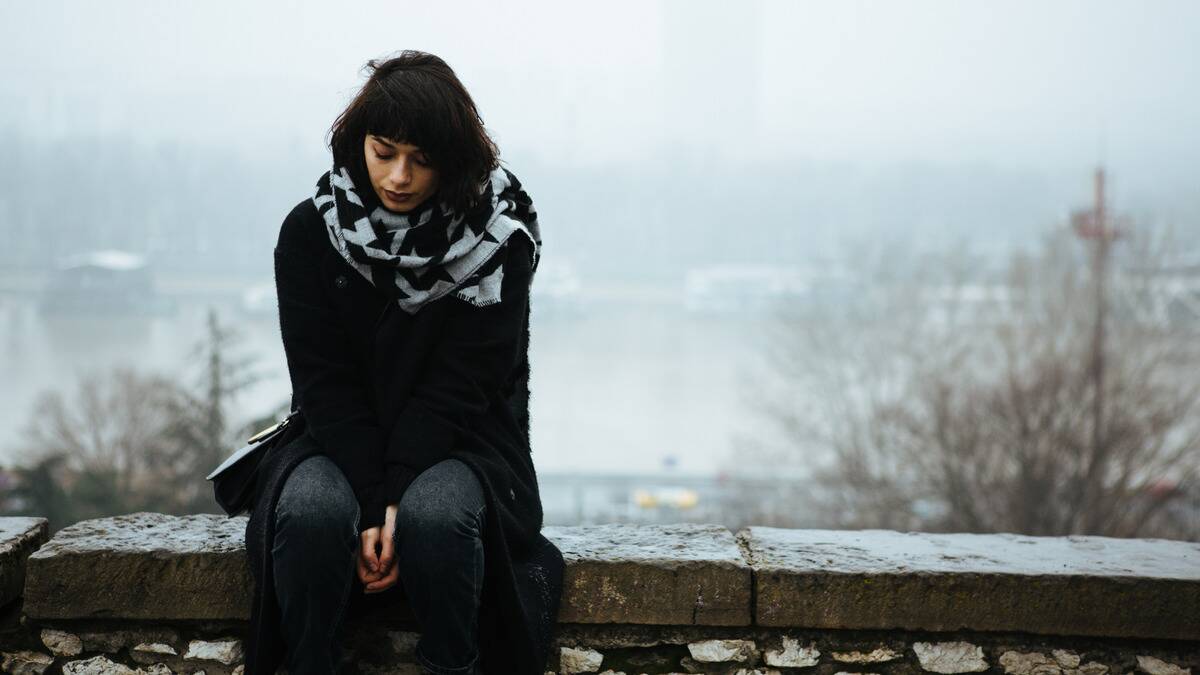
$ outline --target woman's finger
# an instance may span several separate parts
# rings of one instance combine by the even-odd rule
[[[360,554],[356,556],[356,565],[358,577],[360,581],[364,586],[368,583],[377,579],[379,575],[371,572],[368,568],[364,556]]]
[[[394,558],[394,538],[390,533],[389,529],[385,525],[384,530],[384,535],[381,539],[381,547],[382,551],[379,558],[380,570],[383,572],[388,572],[392,566]]]
[[[379,562],[376,551],[376,547],[379,537],[380,528],[374,527],[363,531],[361,537],[361,552],[365,565],[370,572],[376,573],[380,571]]]
[[[399,566],[393,565],[386,575],[379,579],[366,584],[364,588],[366,593],[376,593],[387,589],[394,585],[398,579],[399,573]]]

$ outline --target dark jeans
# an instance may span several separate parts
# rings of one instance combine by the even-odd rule
[[[440,675],[475,675],[478,671],[477,619],[484,571],[482,533],[486,503],[481,484],[471,469],[459,460],[447,458],[419,474],[400,501],[395,530],[395,564],[399,566],[399,581],[422,630],[416,649],[417,662],[427,671]],[[336,673],[341,653],[342,626],[361,543],[357,531],[361,512],[349,483],[333,461],[322,454],[303,460],[289,475],[277,505],[273,558],[276,593],[282,614],[281,629],[287,645],[286,669],[290,675]]]

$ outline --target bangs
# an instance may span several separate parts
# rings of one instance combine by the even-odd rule
[[[454,113],[439,102],[421,96],[419,91],[390,92],[378,85],[372,95],[368,97],[361,111],[361,119],[356,125],[362,132],[363,136],[370,134],[396,142],[411,144],[419,147],[428,155],[435,166],[441,166],[440,158],[452,156],[453,152],[447,152],[452,136],[438,121],[451,117]]]

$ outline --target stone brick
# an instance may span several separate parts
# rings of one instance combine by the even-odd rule
[[[768,649],[765,654],[766,665],[784,667],[808,667],[816,665],[819,661],[820,651],[816,649],[815,645],[802,646],[799,641],[784,635],[780,649]]]
[[[225,665],[232,665],[243,658],[243,648],[241,640],[232,638],[220,640],[191,640],[183,659],[190,660],[207,660],[216,661]]]
[[[16,675],[41,675],[47,671],[55,660],[52,656],[38,652],[25,650],[10,652],[0,652],[0,669],[5,673],[10,673]]]
[[[1063,649],[1053,649],[1051,652],[1052,656],[1058,664],[1064,668],[1077,668],[1080,663],[1080,655]]]
[[[739,662],[752,661],[756,655],[756,647],[754,642],[750,640],[732,639],[710,639],[688,643],[689,653],[695,661],[708,663]]]
[[[901,658],[902,654],[888,647],[880,646],[869,652],[857,651],[834,651],[831,655],[834,660],[844,663],[854,663],[858,664],[875,663],[883,663]]]
[[[47,541],[49,531],[47,518],[38,517],[0,517],[0,605],[4,605],[22,595],[26,584],[27,558]]]
[[[40,639],[50,652],[56,656],[72,657],[81,654],[83,650],[83,642],[78,635],[64,631],[52,629],[43,629],[40,633]]]
[[[63,675],[138,675],[136,670],[100,655],[84,660],[71,661],[63,665]]]
[[[28,557],[23,613],[34,619],[106,618],[155,620],[206,619],[248,619],[251,583],[244,550],[245,517],[230,518],[214,514],[199,514],[180,517],[154,513],[140,512],[120,516],[82,521],[58,531],[53,538]]]
[[[130,649],[130,655],[133,660],[140,664],[152,664],[166,656],[178,656],[178,652],[172,645],[161,643],[139,643]]]
[[[1150,675],[1190,675],[1190,669],[1185,669],[1177,665],[1164,661],[1152,656],[1138,655],[1136,657],[1138,669]]]
[[[1200,564],[1200,542],[1091,536],[1040,537],[1010,534],[932,533],[862,530],[789,529],[753,526],[737,532],[754,570],[757,625],[769,627],[800,626],[813,629],[841,629],[957,631],[1012,631],[1058,635],[1200,640]]]
[[[1021,652],[1010,650],[1002,653],[998,661],[1008,675],[1060,675],[1062,671],[1058,661],[1043,653],[1037,652]]]
[[[560,622],[683,625],[749,625],[750,618],[751,571],[730,531],[720,526],[701,524],[644,525],[638,526],[609,524],[544,528],[543,533],[561,549],[566,563],[562,603],[558,616]]]
[[[932,642],[915,642],[912,646],[922,668],[928,671],[945,674],[965,673],[986,671],[988,667],[981,647],[964,641]]]
[[[597,672],[602,665],[603,655],[595,650],[583,648],[564,647],[560,648],[560,659],[559,672],[563,675],[576,675],[582,673],[588,673]]]

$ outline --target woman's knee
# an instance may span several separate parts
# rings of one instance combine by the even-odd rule
[[[479,536],[481,528],[483,512],[486,505],[482,488],[472,469],[458,459],[446,459],[434,465],[417,476],[406,491],[399,504],[396,519],[397,534],[410,534],[421,539],[440,533],[451,533],[467,536]]]
[[[303,532],[315,537],[344,535],[348,531],[356,534],[357,523],[360,516],[358,504],[352,489],[342,472],[331,459],[324,455],[314,455],[298,463],[289,475],[280,495],[275,514],[277,531]]]

